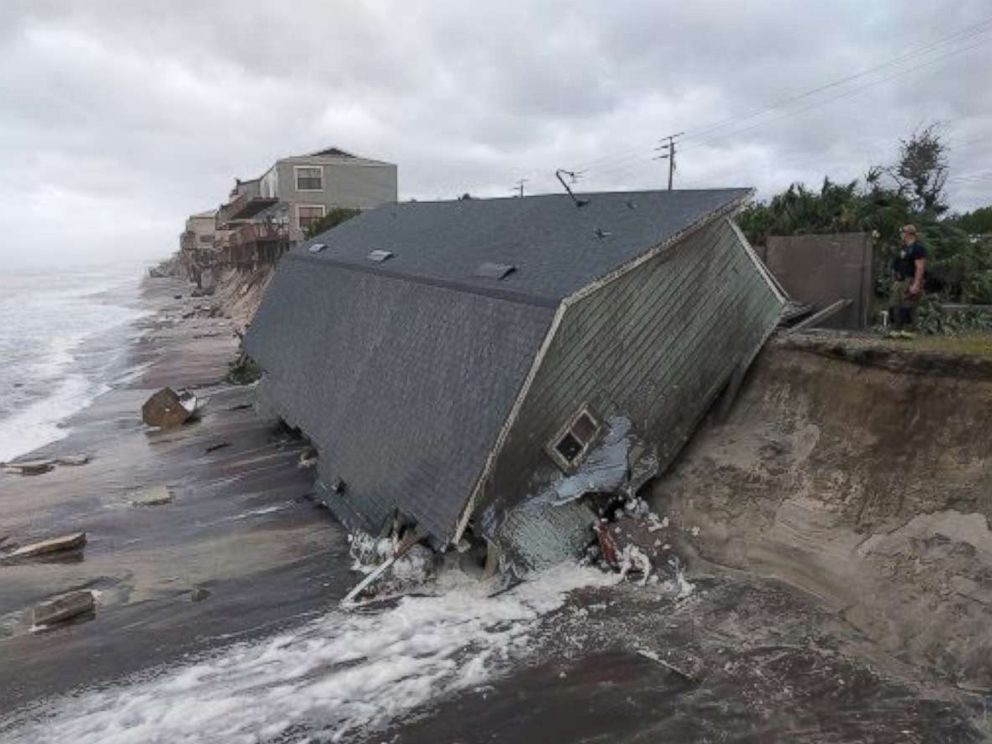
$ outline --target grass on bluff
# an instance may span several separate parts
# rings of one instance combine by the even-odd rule
[[[949,355],[968,356],[976,356],[992,360],[992,332],[984,332],[976,331],[951,335],[938,335],[918,334],[910,339],[883,339],[882,344],[895,348],[936,352]]]

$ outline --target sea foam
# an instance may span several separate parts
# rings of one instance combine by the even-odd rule
[[[134,334],[133,322],[146,313],[137,302],[141,268],[129,263],[98,270],[91,269],[62,272],[58,274],[9,273],[0,278],[0,449],[0,461],[12,459],[67,435],[64,420],[87,406],[125,372],[126,346]]]
[[[163,670],[154,677],[102,689],[75,693],[23,714],[30,718],[0,720],[0,737],[6,742],[70,741],[76,744],[146,744],[150,742],[242,742],[327,740],[346,741],[361,738],[438,696],[481,686],[509,662],[527,654],[542,616],[563,605],[570,591],[581,586],[611,584],[617,578],[592,569],[563,565],[497,596],[486,596],[493,587],[450,571],[438,596],[401,598],[395,606],[376,612],[334,610],[302,627],[265,640],[242,643],[186,666]]]

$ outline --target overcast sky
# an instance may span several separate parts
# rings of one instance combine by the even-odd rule
[[[941,120],[952,148],[951,205],[961,210],[992,202],[992,7],[987,0],[838,2],[642,2],[631,0],[600,2],[314,2],[83,0],[2,0],[0,10],[0,214],[6,227],[0,239],[0,256],[21,263],[102,261],[119,256],[165,256],[176,248],[185,215],[221,204],[236,177],[256,177],[278,157],[331,146],[399,164],[400,199],[507,195],[521,177],[529,193],[555,190],[554,168],[583,169],[580,189],[663,188],[668,166],[650,157],[659,137],[685,130],[676,187],[755,186],[765,196],[799,179],[817,185],[824,175],[853,180],[872,164],[893,161],[899,139],[929,121]],[[754,117],[757,110],[892,60],[891,65]]]

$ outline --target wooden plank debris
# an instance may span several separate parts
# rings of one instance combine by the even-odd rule
[[[397,547],[393,555],[374,569],[341,600],[340,605],[344,608],[350,608],[355,606],[355,599],[360,596],[362,592],[384,575],[398,559],[407,553],[427,536],[427,532],[419,528],[414,528]]]
[[[38,475],[45,473],[53,469],[55,461],[51,460],[33,460],[29,461],[25,461],[6,463],[2,463],[2,470],[8,473],[27,476]]]
[[[840,299],[819,311],[792,327],[784,331],[784,335],[790,335],[794,333],[816,325],[852,304],[852,300],[848,299]]]
[[[85,546],[87,539],[85,532],[77,532],[66,535],[52,538],[23,546],[5,555],[3,559],[12,559],[29,558],[80,549]]]
[[[169,387],[165,387],[150,396],[142,406],[142,419],[145,424],[162,429],[173,428],[197,419],[206,404],[206,400],[200,400],[191,392],[177,393]]]
[[[33,609],[34,626],[47,626],[66,621],[87,613],[95,612],[95,602],[93,593],[87,589],[70,593],[40,604]]]
[[[641,656],[655,662],[671,672],[682,678],[687,682],[694,683],[697,681],[695,676],[689,672],[667,661],[655,652],[645,649],[638,649],[637,653]]]

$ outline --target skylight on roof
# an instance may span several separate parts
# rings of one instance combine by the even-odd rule
[[[506,264],[490,262],[484,262],[478,266],[475,272],[476,276],[487,278],[492,278],[498,280],[502,280],[510,274],[516,271],[516,266],[510,264]]]
[[[372,250],[367,256],[368,260],[379,263],[383,262],[393,257],[394,255],[391,251],[385,250]]]
[[[320,243],[313,243],[308,248],[309,253],[313,254],[317,254],[321,252],[327,248],[326,244]]]

